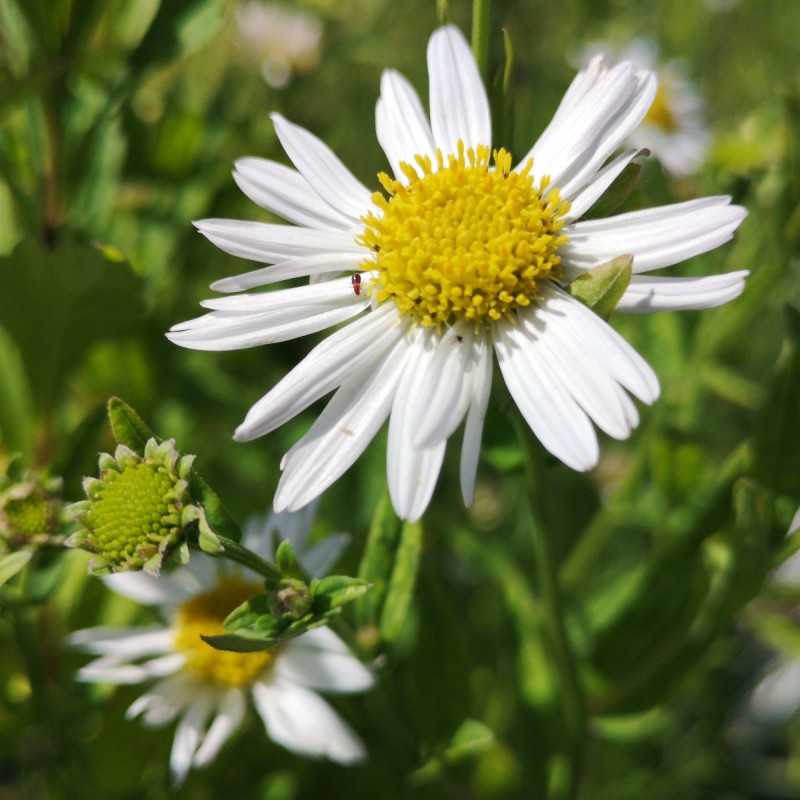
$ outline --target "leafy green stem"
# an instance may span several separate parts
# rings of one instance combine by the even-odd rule
[[[491,0],[473,0],[472,28],[471,41],[472,50],[481,75],[486,83],[488,78],[489,30],[491,11]]]
[[[536,578],[543,611],[544,633],[557,669],[560,681],[559,700],[565,746],[571,769],[563,784],[551,785],[553,797],[573,799],[577,796],[584,757],[587,731],[587,709],[575,659],[566,629],[564,604],[558,579],[558,568],[553,555],[544,511],[548,498],[544,487],[545,477],[542,468],[541,453],[517,407],[512,402],[507,410],[524,453],[530,512],[530,528],[535,559]]]
[[[217,552],[202,551],[212,556],[229,560],[242,565],[263,576],[266,580],[277,583],[283,576],[277,567],[260,556],[229,538],[216,534],[216,537],[221,547]]]

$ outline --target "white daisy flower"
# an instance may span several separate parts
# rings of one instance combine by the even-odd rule
[[[228,253],[272,265],[214,283],[216,291],[237,292],[295,277],[313,278],[306,286],[204,301],[210,314],[175,326],[167,336],[177,344],[195,349],[228,350],[293,339],[359,317],[330,335],[252,407],[234,437],[243,442],[269,433],[335,389],[334,396],[306,435],[285,455],[274,505],[277,511],[299,509],[319,495],[350,467],[389,417],[387,472],[393,506],[403,519],[418,520],[430,501],[449,436],[465,418],[460,481],[465,501],[471,503],[492,374],[492,350],[511,394],[538,439],[553,454],[575,470],[588,470],[598,462],[599,450],[593,423],[613,437],[624,439],[638,423],[638,412],[628,393],[649,404],[657,398],[660,386],[651,368],[608,324],[562,289],[564,283],[619,255],[632,255],[634,276],[618,308],[630,312],[707,308],[725,303],[742,293],[746,271],[701,278],[650,277],[652,273],[729,241],[746,213],[723,195],[588,221],[579,220],[638,153],[632,148],[607,161],[643,120],[656,95],[656,76],[625,63],[610,68],[598,57],[576,76],[548,128],[512,170],[510,155],[501,149],[490,164],[491,124],[487,97],[469,46],[455,27],[437,29],[429,42],[430,123],[412,86],[394,70],[384,72],[376,113],[377,135],[396,177],[378,176],[388,195],[369,192],[315,135],[273,114],[277,135],[296,169],[253,157],[237,161],[234,178],[250,198],[294,226],[212,218],[196,224],[204,235]]]
[[[260,61],[262,76],[267,84],[276,89],[286,88],[295,72],[306,72],[315,68],[319,61],[323,29],[323,23],[317,16],[307,11],[299,11],[285,4],[263,3],[255,0],[237,3],[235,10],[235,18],[238,35],[247,48]]]
[[[655,70],[658,77],[658,87],[652,103],[638,128],[626,140],[633,147],[649,149],[669,174],[679,178],[692,175],[700,168],[707,154],[711,139],[704,115],[704,104],[696,89],[688,79],[680,60],[659,62],[657,45],[649,39],[639,38],[622,48],[616,49],[604,43],[595,43],[587,48],[583,61],[588,61],[598,53],[610,54],[614,61],[629,61],[638,69]]]
[[[366,758],[365,744],[317,692],[348,693],[366,691],[375,683],[372,672],[355,658],[337,635],[328,628],[316,628],[280,646],[264,651],[246,654],[215,650],[199,636],[223,634],[223,620],[236,606],[263,590],[262,582],[236,569],[225,571],[210,559],[197,557],[186,566],[157,577],[144,573],[119,573],[104,579],[111,589],[142,604],[160,607],[169,623],[145,628],[98,627],[77,631],[70,636],[71,645],[98,656],[77,673],[79,681],[118,684],[137,684],[153,679],[161,679],[133,703],[127,711],[127,718],[141,716],[145,726],[159,727],[178,720],[169,764],[176,783],[181,783],[191,768],[209,765],[242,722],[250,697],[272,741],[307,757],[325,757],[345,765],[359,763]]]

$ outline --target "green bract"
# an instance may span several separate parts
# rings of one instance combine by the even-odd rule
[[[188,490],[189,475],[194,455],[180,456],[173,439],[159,443],[152,437],[146,442],[142,457],[125,445],[118,445],[113,456],[104,452],[99,459],[100,478],[85,478],[83,486],[88,499],[71,505],[70,510],[82,528],[66,541],[69,546],[80,547],[98,556],[90,563],[90,571],[95,574],[139,570],[157,574],[166,556],[174,551],[184,564],[188,559],[187,533],[190,527],[197,524],[201,532],[208,534],[203,509],[194,502]]]

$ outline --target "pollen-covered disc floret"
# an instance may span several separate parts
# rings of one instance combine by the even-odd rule
[[[184,602],[177,611],[177,623],[174,640],[175,648],[186,655],[185,668],[199,680],[221,687],[240,687],[250,685],[275,661],[276,649],[247,653],[241,653],[217,650],[202,640],[200,635],[209,636],[225,634],[223,622],[231,611],[250,597],[263,591],[263,587],[258,583],[234,574],[222,576],[214,589],[195,596]]]
[[[152,438],[145,446],[143,458],[124,445],[117,446],[114,456],[102,453],[99,460],[100,478],[85,478],[84,487],[88,499],[72,505],[70,510],[83,528],[67,540],[68,545],[81,547],[97,555],[90,568],[96,574],[143,569],[157,574],[167,553],[179,547],[182,562],[189,558],[185,538],[186,528],[202,516],[202,510],[193,504],[188,488],[188,476],[194,456],[180,456],[171,439],[159,444]]]
[[[494,168],[490,164],[489,147],[466,148],[459,141],[458,154],[445,156],[438,150],[436,170],[428,157],[416,156],[416,166],[402,165],[408,184],[380,173],[379,178],[390,198],[376,192],[372,199],[382,213],[368,213],[364,218],[366,227],[359,241],[375,255],[361,266],[379,274],[368,288],[379,305],[388,300],[423,325],[440,327],[461,319],[490,324],[531,303],[541,279],[561,277],[558,250],[568,239],[561,232],[568,207],[546,176],[537,185],[530,173],[534,162],[530,160],[519,171],[511,171],[511,155],[503,149],[493,152]]]

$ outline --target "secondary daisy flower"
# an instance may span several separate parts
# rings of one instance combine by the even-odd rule
[[[615,61],[629,61],[638,68],[655,70],[658,77],[658,87],[652,103],[639,127],[631,133],[627,141],[633,147],[649,149],[664,167],[667,172],[676,177],[684,177],[695,173],[703,163],[710,143],[710,134],[703,114],[703,102],[696,89],[688,79],[681,63],[676,60],[659,62],[658,49],[651,40],[640,38],[615,51],[604,44],[593,44],[587,49],[586,60],[599,52],[613,52]]]
[[[490,153],[491,123],[487,97],[469,46],[455,27],[437,29],[429,42],[430,123],[412,86],[394,70],[384,72],[376,112],[377,134],[395,176],[378,175],[386,194],[369,192],[322,142],[276,113],[273,118],[277,135],[296,169],[253,157],[237,161],[234,178],[250,198],[295,226],[219,219],[197,222],[200,232],[228,253],[272,265],[214,283],[216,291],[237,292],[291,278],[311,277],[310,285],[204,301],[211,313],[174,327],[168,337],[177,344],[195,349],[229,350],[291,339],[360,317],[330,335],[252,407],[234,437],[243,442],[268,433],[335,389],[334,396],[306,435],[285,455],[274,505],[276,511],[301,508],[334,482],[359,456],[388,417],[387,473],[393,505],[401,517],[415,521],[427,508],[442,463],[447,439],[465,418],[460,480],[465,501],[471,503],[492,372],[492,350],[512,397],[542,445],[574,470],[590,470],[600,457],[594,424],[613,437],[624,439],[639,422],[630,394],[648,404],[659,396],[658,380],[649,366],[608,324],[562,289],[564,284],[619,255],[631,255],[634,275],[617,308],[632,312],[706,308],[724,303],[742,293],[746,271],[701,278],[651,277],[650,273],[719,246],[730,239],[747,212],[720,196],[584,222],[581,218],[639,152],[632,148],[608,160],[643,120],[656,95],[656,76],[623,63],[610,68],[598,57],[576,76],[548,128],[515,166],[506,150]]]
[[[119,573],[105,579],[110,588],[140,603],[160,607],[168,623],[148,628],[95,627],[72,633],[70,644],[99,657],[78,671],[79,681],[133,685],[154,679],[161,679],[132,704],[126,714],[130,718],[141,716],[146,726],[159,727],[178,719],[170,759],[170,769],[177,784],[183,781],[191,768],[210,764],[244,719],[249,696],[262,719],[269,738],[288,749],[307,757],[325,757],[342,764],[356,764],[367,756],[361,739],[317,692],[350,693],[368,690],[374,683],[373,673],[352,655],[345,644],[329,628],[317,628],[270,650],[246,654],[215,650],[199,636],[223,634],[223,620],[235,607],[264,589],[259,581],[240,571],[223,571],[211,559],[198,557],[185,566],[157,577],[144,573]]]

